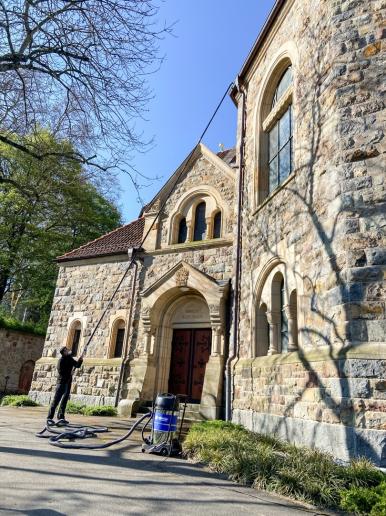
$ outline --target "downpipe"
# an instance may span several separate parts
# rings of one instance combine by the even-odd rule
[[[241,129],[239,153],[239,171],[237,225],[236,250],[236,261],[235,278],[233,294],[233,312],[234,316],[232,342],[226,363],[225,372],[225,419],[229,422],[232,418],[232,406],[234,393],[233,388],[232,361],[238,356],[239,334],[240,293],[241,261],[242,239],[242,211],[244,184],[244,150],[245,128],[245,112],[246,96],[244,87],[240,83],[240,77],[238,77],[236,83],[237,88],[242,97]]]
[[[134,274],[132,284],[131,298],[130,305],[129,315],[127,324],[125,344],[124,348],[123,357],[120,367],[118,382],[115,400],[114,406],[117,407],[120,399],[122,385],[125,368],[128,359],[129,341],[131,341],[131,334],[132,322],[135,298],[136,287],[138,271],[138,265],[137,260],[135,254],[137,249],[132,249],[132,254],[131,259],[134,266]]]

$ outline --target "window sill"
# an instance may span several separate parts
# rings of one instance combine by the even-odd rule
[[[211,239],[199,241],[193,241],[180,244],[173,244],[153,251],[149,251],[145,254],[153,255],[193,250],[198,249],[202,249],[216,247],[228,246],[233,244],[232,238],[219,238],[217,239]]]
[[[276,195],[280,192],[294,179],[296,175],[296,171],[294,171],[288,176],[286,180],[277,187],[274,191],[270,193],[268,197],[256,208],[252,214],[254,216],[258,214]]]

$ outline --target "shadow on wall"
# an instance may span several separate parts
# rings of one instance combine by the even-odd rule
[[[375,252],[370,252],[371,262],[363,247],[374,246],[383,230],[377,223],[377,208],[370,196],[358,195],[358,188],[369,188],[373,184],[367,168],[381,175],[381,164],[370,160],[378,155],[369,119],[365,116],[353,122],[351,108],[347,108],[347,93],[349,66],[345,61],[328,64],[320,48],[315,50],[313,77],[316,81],[297,100],[299,113],[308,113],[311,105],[312,122],[308,126],[308,146],[296,147],[296,152],[308,158],[298,170],[297,187],[293,187],[293,181],[285,185],[279,195],[289,195],[289,201],[295,209],[292,222],[306,220],[318,238],[311,250],[323,264],[328,269],[329,287],[320,276],[318,290],[315,279],[302,275],[294,267],[291,271],[303,284],[311,306],[308,321],[318,321],[315,325],[307,323],[299,328],[302,342],[309,345],[297,352],[304,380],[302,388],[293,387],[292,401],[285,405],[284,414],[277,412],[278,403],[284,403],[279,391],[286,365],[273,357],[263,367],[270,367],[268,404],[254,412],[252,426],[259,431],[276,434],[289,440],[318,447],[343,448],[342,455],[346,458],[365,455],[386,467],[386,433],[380,432],[386,428],[386,419],[378,421],[366,416],[371,412],[386,412],[386,397],[378,393],[376,399],[370,399],[371,391],[369,378],[385,377],[386,365],[377,359],[355,359],[347,353],[358,343],[375,340],[369,333],[369,327],[378,314],[365,313],[361,304],[367,300],[380,301],[376,282],[382,279],[382,270]],[[278,245],[283,239],[283,223],[274,221],[275,215],[264,216],[262,210],[257,220],[259,244],[271,257],[278,256]],[[375,237],[371,243],[366,241],[366,235],[358,235],[364,242],[361,249],[349,249],[346,236],[360,231],[359,220],[362,216],[371,222],[371,230]],[[259,362],[255,361],[249,373],[243,371],[242,377],[249,375],[252,383],[252,406],[259,395],[252,368],[259,368]],[[375,91],[380,87],[374,74],[373,84],[370,72],[366,80],[366,90]],[[317,341],[322,342],[326,356],[323,362],[315,354]],[[297,407],[307,395],[310,411],[301,414]],[[321,177],[325,174],[332,179],[330,187],[321,192]],[[266,306],[257,306],[257,321],[264,321]],[[309,41],[317,41],[320,34],[311,34],[307,27]],[[379,392],[386,391],[386,382],[379,382]],[[253,264],[252,247],[249,248],[248,264]],[[310,84],[308,76],[300,80],[303,85]],[[339,113],[339,119],[333,119],[332,110]],[[336,96],[330,103],[327,94]],[[312,345],[314,360],[309,358]],[[267,348],[265,337],[261,347]],[[303,175],[308,179],[301,184]],[[335,214],[328,214],[335,207]],[[329,427],[335,430],[328,434]],[[355,97],[349,102],[356,103]]]

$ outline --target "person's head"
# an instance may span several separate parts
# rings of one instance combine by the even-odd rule
[[[71,349],[70,351],[66,346],[64,346],[60,349],[60,353],[62,356],[66,356],[70,354],[71,353]]]

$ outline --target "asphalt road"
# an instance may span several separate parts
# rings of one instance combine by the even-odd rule
[[[34,433],[42,428],[46,413],[44,409],[1,407],[0,412],[0,515],[109,515],[122,514],[143,515],[147,514],[206,515],[237,515],[248,514],[269,516],[274,515],[302,516],[324,514],[256,490],[239,486],[182,459],[164,458],[141,453],[138,432],[132,439],[112,448],[100,451],[66,450],[54,448],[45,440],[36,438]],[[104,434],[106,439],[125,433],[129,421],[116,418],[86,418],[82,416],[72,416],[71,421],[112,426],[112,433]]]

